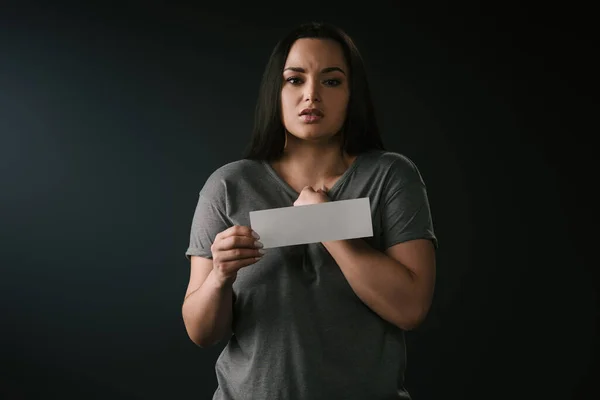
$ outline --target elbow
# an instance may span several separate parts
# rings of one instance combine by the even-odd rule
[[[197,338],[193,338],[190,336],[191,341],[198,347],[202,349],[205,349],[210,347],[217,343],[215,342],[217,341],[210,341]]]
[[[188,329],[186,329],[189,339],[197,346],[201,348],[205,348],[210,347],[210,343],[204,338],[201,335],[195,334]]]
[[[209,347],[209,345],[204,337],[190,328],[190,326],[184,321],[185,328],[189,339],[197,346],[201,348]]]
[[[201,329],[198,329],[198,327],[191,323],[186,319],[184,314],[183,320],[186,332],[190,340],[198,347],[203,348],[211,347],[216,341],[207,335],[203,333]]]
[[[419,307],[402,314],[397,317],[394,323],[397,327],[405,331],[411,331],[416,329],[422,324],[426,317],[428,313],[428,309]]]
[[[201,348],[208,348],[216,344],[219,341],[212,338],[208,337],[197,332],[195,332],[191,331],[186,325],[186,331],[190,340],[197,346]]]
[[[404,320],[398,323],[395,325],[404,331],[411,331],[417,328],[421,325],[422,320],[415,319],[413,320]]]
[[[208,348],[213,346],[221,342],[223,338],[225,338],[227,334],[231,334],[233,332],[228,331],[224,334],[214,330],[207,331],[197,324],[194,324],[188,321],[184,317],[184,323],[187,335],[192,342],[197,346],[201,348]]]

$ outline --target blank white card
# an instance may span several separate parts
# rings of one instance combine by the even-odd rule
[[[359,199],[335,201],[319,204],[278,208],[250,212],[250,218],[251,228],[258,233],[265,248],[270,248],[319,242],[367,237],[373,236],[372,222],[369,197]]]

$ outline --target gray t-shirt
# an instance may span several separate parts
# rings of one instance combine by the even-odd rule
[[[335,261],[321,243],[267,249],[260,261],[239,271],[234,285],[233,333],[216,363],[217,389],[212,399],[293,400],[350,400],[411,399],[403,384],[406,359],[404,332],[377,315],[356,296]],[[328,192],[331,201],[370,197],[374,236],[364,239],[381,252],[398,243],[421,238],[431,239],[437,245],[424,182],[416,166],[407,157],[397,153],[375,150],[360,155]],[[217,169],[207,180],[200,193],[192,223],[189,247],[185,254],[211,258],[211,246],[216,234],[234,225],[250,226],[249,211],[292,206],[299,194],[280,178],[268,162],[241,159]]]

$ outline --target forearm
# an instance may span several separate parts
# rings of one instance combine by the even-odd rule
[[[215,274],[211,272],[200,287],[195,291],[189,294],[182,307],[183,320],[188,334],[192,341],[201,347],[207,347],[214,344],[231,332],[233,294],[232,283],[224,282],[216,278]]]
[[[333,257],[355,293],[366,305],[381,317],[391,323],[405,330],[413,329],[420,322],[424,315],[424,304],[416,282],[416,276],[407,268],[396,260],[373,248],[362,239],[326,242],[322,243]]]

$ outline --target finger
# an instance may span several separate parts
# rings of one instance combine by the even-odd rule
[[[248,258],[246,259],[237,260],[233,261],[225,262],[221,264],[221,269],[229,274],[236,272],[240,269],[248,266],[254,264],[260,260],[256,258]]]
[[[221,263],[224,262],[238,260],[253,258],[262,257],[262,250],[257,248],[258,249],[234,248],[236,249],[227,250],[218,252],[217,257],[217,261]]]
[[[224,239],[230,236],[246,236],[251,237],[253,236],[258,239],[259,235],[251,229],[251,227],[239,225],[235,225],[223,231],[216,235],[215,241]]]
[[[218,251],[223,251],[238,248],[254,249],[263,247],[262,243],[253,237],[243,236],[229,236],[219,241],[214,243],[214,249]]]

